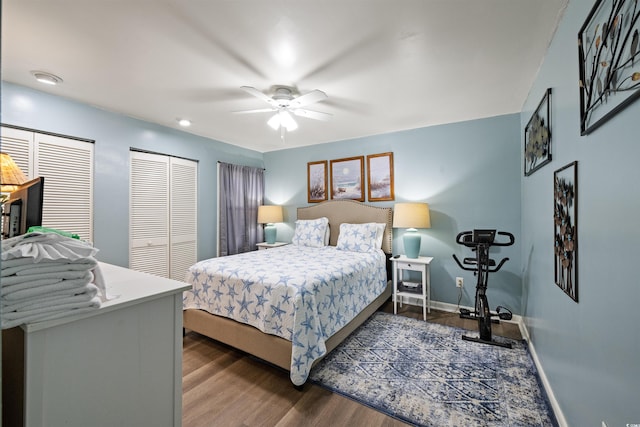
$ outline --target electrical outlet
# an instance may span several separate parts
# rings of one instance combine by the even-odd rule
[[[464,281],[462,277],[456,277],[456,287],[461,288],[463,287],[463,281]]]

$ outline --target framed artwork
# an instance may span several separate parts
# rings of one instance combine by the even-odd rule
[[[524,175],[528,176],[548,163],[552,160],[551,151],[551,119],[550,115],[551,93],[551,88],[548,88],[537,108],[533,114],[525,128],[524,143]]]
[[[554,176],[554,252],[555,259],[554,266],[555,283],[570,297],[578,303],[578,238],[577,215],[577,162],[575,161],[555,171]]]
[[[386,153],[367,155],[367,177],[368,199],[370,202],[377,201],[391,201],[395,200],[394,193],[394,181],[393,154],[391,151]]]
[[[639,33],[640,27],[640,9],[636,0],[597,0],[580,30],[578,36],[581,136],[592,132],[640,97],[640,73],[637,68],[640,58]]]
[[[310,162],[307,164],[308,186],[308,203],[315,203],[324,201],[328,199],[328,183],[327,160],[322,161]]]
[[[331,199],[349,199],[364,202],[364,156],[353,157],[333,160],[330,161],[331,177]]]

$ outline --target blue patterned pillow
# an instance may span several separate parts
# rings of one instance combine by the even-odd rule
[[[342,250],[356,252],[370,252],[377,249],[377,244],[378,226],[374,223],[352,224],[344,223],[340,225],[340,230],[336,247],[337,249]]]
[[[325,217],[313,220],[297,220],[295,223],[295,231],[292,240],[292,244],[300,246],[317,247],[321,247],[326,246],[325,239],[325,235],[328,228],[328,219]]]

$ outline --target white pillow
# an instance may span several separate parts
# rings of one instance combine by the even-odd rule
[[[330,241],[330,224],[327,224],[324,241],[324,246],[325,246],[329,245]]]
[[[345,223],[341,224],[336,249],[355,252],[369,252],[374,251],[377,247],[377,240],[378,228],[375,223],[353,224]]]
[[[386,224],[384,223],[375,223],[377,229],[376,244],[376,248],[381,249],[383,241],[385,228],[386,228]]]
[[[295,223],[295,228],[294,235],[292,239],[292,244],[300,246],[315,247],[321,247],[325,246],[325,237],[328,227],[328,219],[325,217],[313,220],[297,220]]]

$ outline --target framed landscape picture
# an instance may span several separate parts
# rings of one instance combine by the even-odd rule
[[[308,203],[315,203],[324,201],[328,199],[327,190],[328,185],[327,181],[328,179],[327,170],[327,160],[322,161],[309,162],[307,167],[308,171]]]
[[[376,154],[367,156],[367,177],[368,201],[391,201],[395,200],[394,195],[394,181],[393,154],[391,151],[386,153]]]
[[[353,157],[333,160],[330,161],[331,177],[331,199],[349,199],[364,202],[364,156]]]

